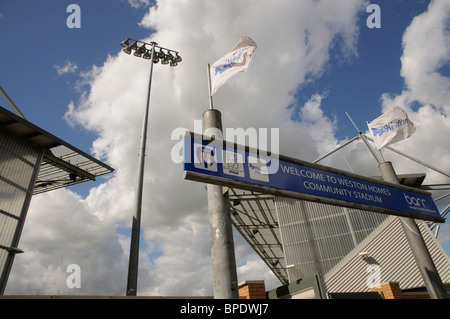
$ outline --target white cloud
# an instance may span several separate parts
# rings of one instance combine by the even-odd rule
[[[446,172],[450,172],[450,163],[446,160],[450,154],[448,139],[450,132],[450,77],[441,70],[450,65],[450,31],[448,22],[450,17],[450,3],[445,0],[432,0],[427,11],[415,17],[403,35],[403,49],[401,75],[404,79],[406,88],[401,94],[395,95],[386,93],[382,95],[383,112],[397,105],[402,107],[407,111],[410,118],[416,125],[416,133],[407,140],[392,146],[409,154]],[[396,157],[394,163],[398,173],[415,172],[427,172],[426,184],[450,183],[450,178],[420,165],[415,165],[403,158]],[[446,223],[441,229],[443,234],[449,232],[450,225]],[[448,245],[450,241],[447,235],[440,240],[443,245]],[[445,206],[445,200],[437,203],[439,207]]]
[[[75,64],[74,64],[68,60],[67,60],[65,64],[62,66],[54,65],[54,69],[55,68],[58,75],[63,75],[69,73],[74,73],[78,68],[79,67]]]
[[[107,292],[112,295],[123,294],[123,283],[126,279],[123,270],[127,263],[127,257],[121,244],[121,238],[115,234],[115,225],[111,223],[106,223],[95,216],[95,210],[77,195],[65,190],[61,190],[35,196],[27,220],[21,242],[21,247],[24,247],[25,253],[17,256],[14,265],[14,271],[8,283],[7,290],[19,294],[96,294],[100,291]],[[81,274],[81,289],[69,289],[65,283],[69,273],[65,272],[70,264],[76,264],[80,266]]]
[[[406,30],[403,37],[403,49],[401,75],[404,79],[406,86],[405,90],[398,95],[386,94],[382,95],[383,112],[397,105],[403,107],[417,127],[416,133],[407,140],[394,146],[400,149],[406,150],[413,155],[446,171],[450,171],[450,164],[443,159],[448,156],[449,152],[447,137],[450,133],[450,123],[448,119],[450,112],[450,78],[441,72],[442,68],[450,63],[450,33],[448,22],[450,15],[450,2],[443,0],[432,0],[429,5],[428,10],[413,19],[412,23]],[[432,179],[433,174],[427,179]]]
[[[403,38],[403,44],[404,52],[401,59],[402,63],[401,75],[404,77],[407,88],[416,100],[423,104],[431,104],[438,108],[444,109],[446,113],[450,112],[450,79],[440,73],[440,68],[450,63],[450,30],[448,22],[450,18],[450,2],[443,0],[433,0],[429,6],[428,11],[414,18],[411,24],[406,31]]]
[[[293,142],[302,150],[301,157],[315,156],[319,151],[302,136],[315,136],[311,130],[316,122],[320,122],[322,135],[333,140],[334,125],[320,112],[320,101],[315,100],[314,106],[305,110],[315,118],[301,123],[290,120],[291,112],[287,107],[293,102],[292,92],[307,78],[319,76],[328,59],[328,51],[337,36],[346,39],[341,48],[343,55],[354,54],[357,32],[355,15],[362,7],[360,1],[350,1],[337,5],[332,2],[327,5],[321,2],[315,5],[286,2],[249,5],[240,1],[227,2],[213,1],[186,1],[182,2],[162,1],[143,18],[142,25],[157,30],[147,41],[155,40],[162,46],[179,51],[184,61],[174,69],[157,64],[154,68],[152,88],[142,223],[145,241],[152,243],[149,248],[158,246],[159,256],[153,259],[148,271],[142,270],[143,278],[138,289],[142,294],[181,295],[212,294],[212,283],[209,237],[209,225],[204,185],[183,180],[181,165],[173,163],[170,158],[171,150],[176,141],[171,141],[171,132],[178,126],[193,130],[194,120],[199,119],[208,106],[206,66],[229,50],[241,34],[250,36],[258,43],[258,49],[248,71],[233,78],[214,97],[215,106],[222,111],[224,127],[279,127],[285,151],[294,152],[286,147]],[[121,53],[108,59],[92,83],[90,94],[82,104],[67,115],[100,135],[93,146],[96,153],[104,155],[117,170],[114,179],[107,183],[102,190],[91,194],[86,200],[96,202],[104,211],[98,213],[106,220],[114,219],[115,223],[130,224],[131,209],[123,209],[132,203],[141,122],[145,102],[149,69],[148,62]],[[253,256],[246,265],[239,268],[239,281],[258,278],[250,270],[257,270],[272,286],[279,283],[264,263]],[[308,27],[308,43],[305,43],[305,28]],[[246,245],[241,242],[236,249],[241,252],[241,245]],[[284,16],[284,22],[280,23],[280,16]]]
[[[146,7],[150,5],[150,0],[128,0],[128,4],[129,3],[131,7],[136,8]]]

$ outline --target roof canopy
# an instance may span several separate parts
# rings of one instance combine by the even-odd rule
[[[113,172],[114,169],[86,153],[17,115],[0,106],[0,129],[4,129],[15,134],[44,148],[45,151],[36,182],[33,194],[41,193],[69,186],[90,180],[94,181],[99,176]]]

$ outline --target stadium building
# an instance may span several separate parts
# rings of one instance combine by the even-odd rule
[[[89,181],[95,181],[97,177],[113,172],[112,168],[75,147],[26,120],[25,118],[0,107],[0,295],[4,292],[13,263],[16,254],[24,252],[19,245],[21,235],[25,222],[29,206],[33,195]]]
[[[246,191],[231,189],[230,199],[231,215],[234,226],[280,281],[280,287],[267,292],[267,298],[303,298],[307,299],[340,298],[428,298],[423,280],[398,217],[386,214],[372,212]],[[432,231],[436,224],[416,220],[443,283],[448,291],[450,287],[450,260]],[[405,186],[420,187],[425,178],[425,174],[399,176],[400,182]],[[444,218],[450,208],[448,205],[440,214]]]

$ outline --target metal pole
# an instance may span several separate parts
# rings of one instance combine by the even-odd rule
[[[419,228],[412,218],[399,217],[405,234],[426,287],[431,299],[449,299],[449,297],[432,259],[428,249],[422,236]],[[384,162],[378,166],[384,180],[396,184],[400,184],[391,162]]]
[[[360,139],[362,139],[365,144],[374,157],[378,164],[380,164],[384,161],[379,157],[381,156],[381,152],[379,152],[380,156],[377,155],[377,154],[372,148],[368,142],[365,136],[359,129],[354,122],[350,116],[347,112],[345,112],[347,116],[354,126],[356,130],[357,130],[359,135],[358,135]]]
[[[349,227],[350,232],[354,245],[354,247],[356,247],[358,243],[355,232],[352,221],[351,221],[348,208],[347,207],[343,207],[344,213],[347,223]]]
[[[137,292],[138,271],[139,255],[140,228],[141,220],[142,197],[143,191],[144,169],[146,144],[148,120],[150,99],[150,95],[152,78],[153,62],[156,43],[152,42],[152,47],[150,63],[150,71],[147,94],[147,100],[142,127],[140,149],[138,163],[138,174],[136,184],[134,211],[132,223],[132,230],[130,246],[129,266],[128,273],[127,287],[126,296],[136,296]]]
[[[213,99],[211,93],[211,77],[210,68],[210,64],[207,64],[208,79],[209,101],[210,109],[213,109]]]
[[[211,252],[212,258],[212,270],[214,290],[214,298],[219,299],[239,299],[237,280],[237,276],[232,225],[229,204],[229,196],[228,189],[217,185],[208,184],[207,189],[208,205],[210,225]],[[218,110],[210,109],[203,113],[203,121],[204,135],[213,136],[216,138],[222,138],[222,131],[221,114]]]
[[[355,137],[348,141],[342,145],[338,147],[334,150],[313,161],[312,163],[317,163],[341,149],[358,139],[359,139],[359,136],[355,136]]]
[[[7,101],[16,112],[18,115],[24,119],[26,119],[22,112],[20,110],[8,95],[0,85],[0,92]]]
[[[450,175],[449,173],[435,167],[422,161],[411,156],[394,148],[390,146],[385,146],[385,148],[390,150],[413,161],[424,166],[429,168],[445,176],[450,177]],[[372,141],[374,140],[371,137],[367,136],[366,136],[366,138]]]

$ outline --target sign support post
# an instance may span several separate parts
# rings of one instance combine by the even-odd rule
[[[399,217],[406,237],[408,242],[429,294],[431,299],[449,299],[449,297],[432,259],[427,247],[422,236],[419,228],[413,218]],[[400,184],[391,162],[384,162],[379,164],[379,169],[384,180],[396,184]]]
[[[231,217],[230,214],[228,189],[219,185],[207,184],[208,209],[209,213],[212,263],[212,270],[214,290],[214,298],[219,299],[239,299],[238,289],[237,275]],[[222,139],[222,133],[221,112],[212,108],[204,112],[203,117],[203,125],[204,135],[212,137],[215,139]]]

